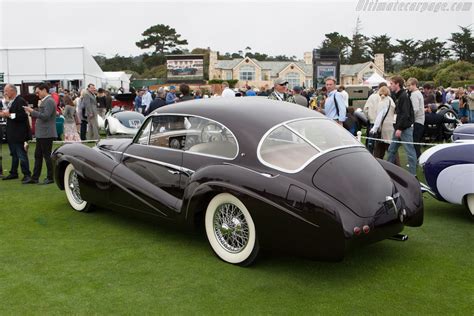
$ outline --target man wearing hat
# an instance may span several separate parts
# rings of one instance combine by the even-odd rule
[[[167,93],[166,98],[166,105],[171,104],[172,104],[176,103],[178,99],[176,95],[176,87],[173,85],[169,87],[170,91]]]
[[[287,86],[288,82],[283,79],[279,78],[274,81],[274,89],[272,93],[268,96],[268,99],[283,101],[289,102],[292,103],[296,103],[294,98],[290,95],[287,92]]]
[[[295,103],[301,105],[305,107],[308,107],[308,102],[307,98],[301,95],[302,88],[299,86],[294,86],[293,89],[293,97],[295,101]]]

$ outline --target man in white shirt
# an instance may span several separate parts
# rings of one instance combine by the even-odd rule
[[[153,101],[152,96],[149,90],[147,88],[144,93],[142,97],[141,110],[140,108],[141,113],[145,113],[145,109],[149,108],[150,105],[152,101]]]
[[[230,89],[229,86],[228,82],[225,81],[221,83],[223,90],[221,96],[224,97],[235,97],[235,92]]]
[[[425,116],[424,105],[424,99],[422,94],[419,90],[418,85],[418,80],[415,78],[409,78],[407,81],[407,88],[409,92],[410,99],[412,103],[415,119],[413,134],[413,140],[416,144],[422,142],[423,137]],[[416,153],[417,159],[421,154],[421,145],[414,145]]]
[[[340,85],[338,89],[338,90],[341,94],[343,98],[344,102],[344,103],[347,109],[349,106],[349,95],[345,89],[344,85]]]

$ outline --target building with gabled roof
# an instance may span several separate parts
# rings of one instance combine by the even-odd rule
[[[263,88],[267,89],[272,87],[275,79],[281,78],[289,82],[289,89],[296,85],[307,87],[313,87],[313,60],[311,52],[305,52],[303,61],[259,61],[249,57],[245,57],[229,60],[218,60],[216,51],[211,51],[210,55],[209,74],[209,79],[234,80],[238,80],[237,87],[248,85],[259,88]],[[346,85],[353,85],[364,84],[365,80],[375,73],[385,78],[383,54],[375,54],[374,61],[350,65],[341,65],[339,83]]]
[[[283,78],[289,82],[289,87],[291,88],[296,85],[308,87],[312,87],[312,57],[311,52],[305,53],[304,61],[261,61],[248,57],[239,58],[231,60],[217,60],[217,52],[211,51],[210,58],[209,75],[209,79],[238,80],[237,87],[241,87],[247,85],[259,88],[263,88],[267,89],[273,87],[273,81],[278,78]]]
[[[383,78],[386,76],[384,72],[384,58],[383,54],[375,54],[374,61],[369,61],[364,63],[360,63],[348,65],[340,65],[340,84],[347,85],[357,85],[362,84],[375,73],[379,75]]]

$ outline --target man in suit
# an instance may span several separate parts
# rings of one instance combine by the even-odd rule
[[[99,140],[99,135],[98,120],[97,118],[98,112],[96,96],[96,88],[94,84],[89,84],[82,100],[86,115],[88,124],[87,137],[88,140]]]
[[[35,127],[36,144],[35,153],[35,161],[33,174],[31,178],[27,183],[38,183],[42,168],[42,161],[45,160],[47,171],[47,176],[41,184],[49,184],[54,182],[53,177],[53,166],[51,156],[53,141],[57,138],[56,123],[56,103],[49,93],[49,85],[45,83],[40,83],[35,88],[35,94],[39,97],[40,101],[37,111],[25,106],[25,109],[32,117],[36,118]]]
[[[7,84],[4,89],[5,96],[8,100],[6,107],[0,114],[0,116],[7,118],[7,124],[6,128],[7,136],[7,141],[12,159],[12,163],[9,175],[2,179],[5,180],[18,179],[18,165],[20,164],[23,175],[22,183],[28,183],[31,179],[31,175],[27,153],[25,149],[24,142],[28,140],[30,131],[28,116],[23,108],[28,106],[26,102],[22,97],[17,95],[17,90],[15,86],[10,84]]]

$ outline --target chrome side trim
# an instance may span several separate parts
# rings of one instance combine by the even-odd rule
[[[267,178],[275,178],[279,176],[279,174],[273,175],[272,174],[259,172],[255,170],[249,168],[234,164],[230,163],[223,163],[224,165],[228,165],[244,169],[252,172],[258,174]]]
[[[103,150],[111,153],[118,154],[123,154],[123,152],[116,151],[112,150],[102,147],[97,147],[101,150]]]
[[[162,147],[147,145],[142,144],[134,143],[134,145],[143,146],[147,148],[152,148],[161,149],[169,151],[177,152],[178,153],[182,153],[195,155],[207,157],[219,159],[231,161],[235,159],[237,156],[233,158],[227,158],[225,157],[212,155],[208,154],[200,153],[185,151],[179,149],[175,149],[166,147]]]
[[[178,170],[183,173],[188,174],[186,175],[191,175],[195,173],[195,171],[181,166],[176,165],[161,161],[153,159],[141,157],[139,156],[129,154],[127,153],[122,154],[128,157],[133,158],[144,161],[146,161],[151,163]]]

